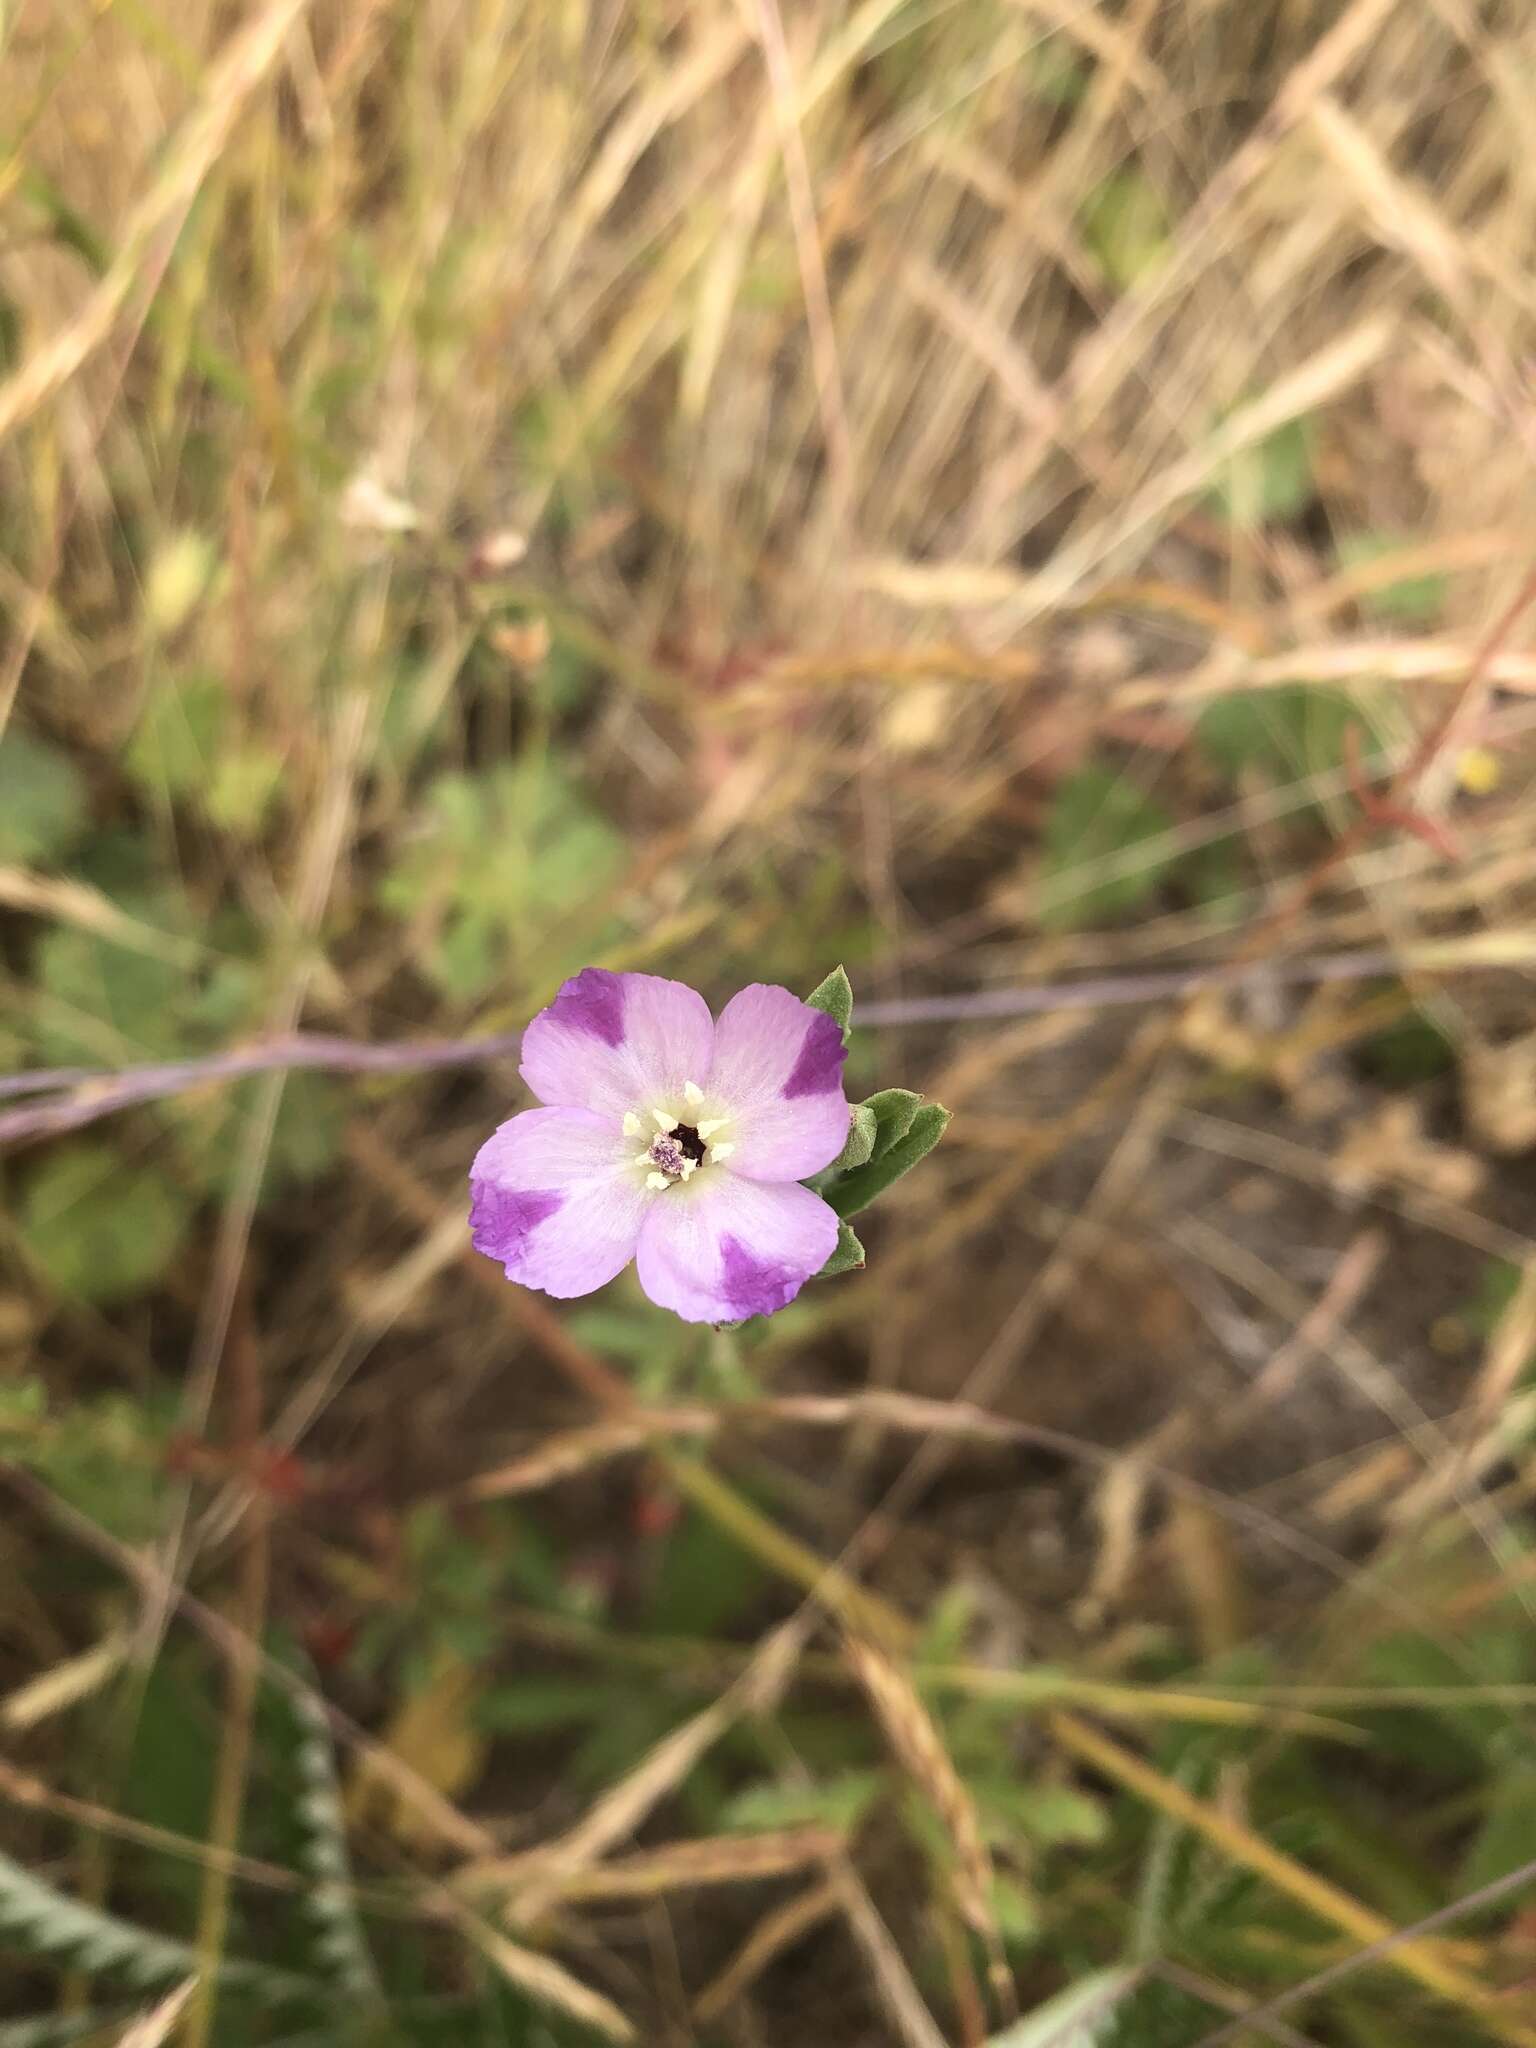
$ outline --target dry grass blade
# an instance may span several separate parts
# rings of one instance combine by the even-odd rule
[[[128,1631],[114,1631],[89,1649],[58,1664],[13,1690],[0,1703],[0,1725],[17,1732],[31,1729],[95,1693],[121,1668],[133,1641]]]
[[[638,2038],[632,2024],[612,2001],[590,1988],[550,1958],[515,1943],[490,1929],[476,1928],[472,1937],[488,1961],[511,1983],[532,1998],[617,2042],[628,2043]]]
[[[659,1742],[631,1773],[609,1790],[579,1823],[558,1840],[514,1861],[475,1866],[465,1875],[472,1883],[513,1881],[514,1893],[506,1910],[509,1923],[523,1926],[537,1920],[574,1879],[600,1860],[615,1843],[630,1837],[646,1816],[685,1779],[696,1763],[746,1712],[768,1712],[787,1686],[804,1640],[805,1625],[792,1621],[764,1640],[745,1671],[726,1694]]]
[[[1400,1933],[1388,1920],[1277,1848],[1231,1814],[1194,1796],[1188,1789],[1074,1717],[1058,1713],[1050,1721],[1052,1736],[1073,1756],[1203,1836],[1236,1863],[1259,1876],[1326,1923],[1367,1944],[1389,1941]],[[1383,1952],[1395,1968],[1477,2017],[1494,2037],[1517,2048],[1536,2048],[1536,2028],[1514,2017],[1499,1994],[1446,1957],[1438,1943],[1410,1940]]]
[[[810,1825],[673,1843],[573,1874],[560,1883],[560,1902],[594,1902],[655,1897],[671,1891],[745,1883],[797,1874],[809,1865],[822,1864],[844,1847],[845,1837],[839,1829]]]
[[[846,1860],[839,1859],[834,1868],[833,1883],[851,1934],[869,1966],[875,1988],[906,2048],[948,2048],[945,2038],[932,2017],[891,1934],[858,1874]]]
[[[724,1969],[715,1977],[694,2002],[694,2017],[700,2026],[712,2026],[780,1954],[839,1909],[838,1887],[830,1881],[813,1885],[764,1917]]]
[[[118,2037],[115,2048],[162,2048],[197,1988],[197,1979],[191,1978],[173,1990],[151,2010],[135,2021]]]
[[[707,1410],[652,1411],[632,1423],[600,1424],[566,1431],[521,1458],[477,1476],[462,1489],[463,1498],[484,1501],[536,1491],[642,1448],[656,1436],[708,1434],[718,1427],[719,1418]]]
[[[1000,1939],[990,1900],[994,1874],[974,1803],[927,1709],[910,1680],[879,1649],[851,1638],[844,1648],[849,1662],[867,1693],[891,1747],[912,1781],[927,1797],[944,1826],[955,1855],[950,1875],[957,1905],[970,1927],[989,1944],[996,1945]]]
[[[162,232],[175,225],[213,167],[243,106],[275,64],[290,30],[308,8],[309,0],[276,0],[234,36],[208,73],[198,102],[168,152],[155,182],[125,224],[112,263],[71,323],[44,346],[0,388],[0,442],[57,393],[110,337],[116,320],[132,294]]]

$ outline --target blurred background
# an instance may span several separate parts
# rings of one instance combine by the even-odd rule
[[[1522,0],[520,0],[0,0],[0,1962],[0,2044],[908,2044],[908,2048],[1454,2048],[1536,2042],[1536,1066],[1532,692],[1536,685],[1536,19]],[[857,990],[850,1093],[906,1085],[955,1112],[944,1144],[861,1225],[870,1261],[730,1339],[653,1310],[629,1277],[572,1305],[522,1293],[466,1247],[466,1167],[488,1129],[525,1102],[511,1050],[429,1066],[415,1042],[511,1034],[585,963],[679,975],[718,1004],[753,978],[808,990],[841,960]],[[387,1072],[225,1060],[298,1030],[407,1051]],[[122,1096],[100,1076],[170,1062]]]

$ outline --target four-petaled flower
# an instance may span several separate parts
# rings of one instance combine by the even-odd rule
[[[731,1322],[784,1307],[828,1260],[838,1240],[838,1219],[826,1202],[799,1182],[830,1165],[845,1145],[851,1118],[842,1083],[843,1039],[838,1022],[781,987],[755,983],[734,996],[715,1021],[702,997],[680,982],[589,967],[569,981],[523,1035],[521,1073],[542,1106],[511,1117],[480,1149],[471,1168],[473,1242],[515,1281],[558,1297],[583,1296],[611,1280],[634,1258],[640,1284],[651,1300],[692,1322]]]

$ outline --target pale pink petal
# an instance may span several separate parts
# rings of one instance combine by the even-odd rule
[[[680,1093],[689,1080],[699,1084],[710,1063],[714,1028],[705,999],[684,984],[651,975],[588,968],[564,984],[552,1005],[532,1020],[523,1037],[521,1074],[535,1096],[548,1105],[588,1108],[617,1118],[659,1104]]]
[[[476,1249],[501,1263],[509,1279],[563,1298],[587,1294],[611,1280],[633,1258],[642,1222],[652,1195],[633,1166],[634,1142],[625,1139],[615,1121],[578,1108],[543,1108],[523,1112],[502,1125],[479,1150],[471,1168],[471,1233]]]
[[[793,1182],[765,1186],[720,1166],[659,1194],[641,1226],[636,1269],[642,1288],[652,1301],[693,1322],[732,1322],[782,1309],[829,1259],[838,1239],[838,1217],[819,1196]]]
[[[715,1028],[714,1057],[706,1087],[713,1114],[730,1118],[731,1169],[744,1177],[764,1181],[799,1181],[831,1164],[847,1139],[850,1114],[841,1079],[845,1054],[840,1027],[828,1014],[808,1006],[784,987],[756,984],[743,989],[726,1005]]]

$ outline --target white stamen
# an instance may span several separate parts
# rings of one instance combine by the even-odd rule
[[[624,1135],[631,1137],[639,1134],[642,1127],[640,1119],[634,1112],[625,1112],[622,1122],[622,1130]]]
[[[652,1155],[648,1149],[634,1156],[633,1164],[649,1166],[653,1164]]]
[[[708,1140],[714,1132],[723,1128],[728,1119],[722,1118],[717,1118],[703,1121],[696,1126],[697,1132],[701,1140]]]
[[[697,1106],[703,1099],[703,1091],[694,1081],[686,1081],[683,1092],[686,1100],[690,1106]]]
[[[670,1133],[678,1127],[678,1119],[669,1115],[663,1110],[659,1108],[651,1108],[650,1115],[661,1132]]]
[[[697,1169],[699,1162],[687,1157],[680,1170],[682,1179],[685,1183]]]
[[[718,1162],[732,1155],[737,1147],[731,1143],[713,1145],[710,1153],[711,1159]]]
[[[667,1176],[659,1171],[651,1171],[646,1178],[645,1187],[656,1190],[663,1190],[670,1184]]]

